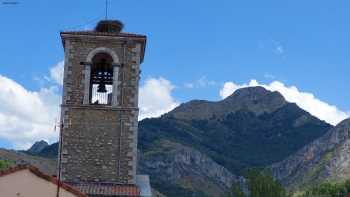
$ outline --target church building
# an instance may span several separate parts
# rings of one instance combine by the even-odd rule
[[[88,31],[81,31],[61,32],[61,36],[65,55],[63,94],[61,110],[61,128],[58,166],[58,177],[61,181],[74,187],[90,197],[125,196],[151,196],[149,180],[147,176],[136,175],[137,163],[138,116],[138,94],[140,75],[140,66],[144,58],[146,43],[146,36],[142,35],[122,32],[123,24],[116,20],[103,20],[98,23],[94,30]]]

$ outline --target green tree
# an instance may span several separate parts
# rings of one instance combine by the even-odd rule
[[[350,180],[348,180],[342,183],[334,183],[328,182],[317,185],[307,190],[301,197],[348,197],[350,194]]]
[[[274,179],[270,173],[265,171],[251,170],[249,170],[247,174],[248,183],[249,189],[251,193],[251,197],[287,197],[287,193],[281,184],[274,180]]]
[[[238,184],[234,184],[232,187],[230,192],[229,193],[228,197],[245,197],[245,195]]]
[[[13,162],[5,160],[0,160],[0,170],[3,170],[9,168],[12,164]]]
[[[249,170],[246,174],[245,178],[246,177],[251,197],[287,197],[289,196],[281,184],[274,180],[270,172],[255,170],[256,169],[252,170]],[[230,192],[229,196],[238,197],[245,197],[245,195],[240,188],[239,185],[233,185]]]

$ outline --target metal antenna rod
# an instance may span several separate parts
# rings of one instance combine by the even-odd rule
[[[59,153],[58,160],[58,170],[57,181],[58,179],[57,184],[57,190],[56,197],[59,197],[60,195],[61,179],[61,168],[62,152],[62,148],[63,132],[64,124],[62,118],[60,122],[59,140],[59,151],[58,155]]]
[[[105,0],[105,18],[107,21],[108,17],[108,0]]]

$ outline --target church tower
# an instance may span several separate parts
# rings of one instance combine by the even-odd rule
[[[64,48],[65,56],[63,93],[61,116],[62,126],[60,140],[60,147],[59,170],[61,180],[79,188],[103,184],[108,185],[135,185],[136,179],[137,149],[138,123],[138,93],[140,74],[140,65],[143,61],[147,36],[122,32],[123,25],[120,21],[112,20],[105,20],[99,22],[94,30],[90,31],[60,32]]]

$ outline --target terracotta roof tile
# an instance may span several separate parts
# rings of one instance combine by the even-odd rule
[[[91,183],[68,183],[78,189],[82,192],[89,195],[98,195],[118,197],[140,197],[140,192],[139,188],[135,185],[123,185],[111,184]]]

